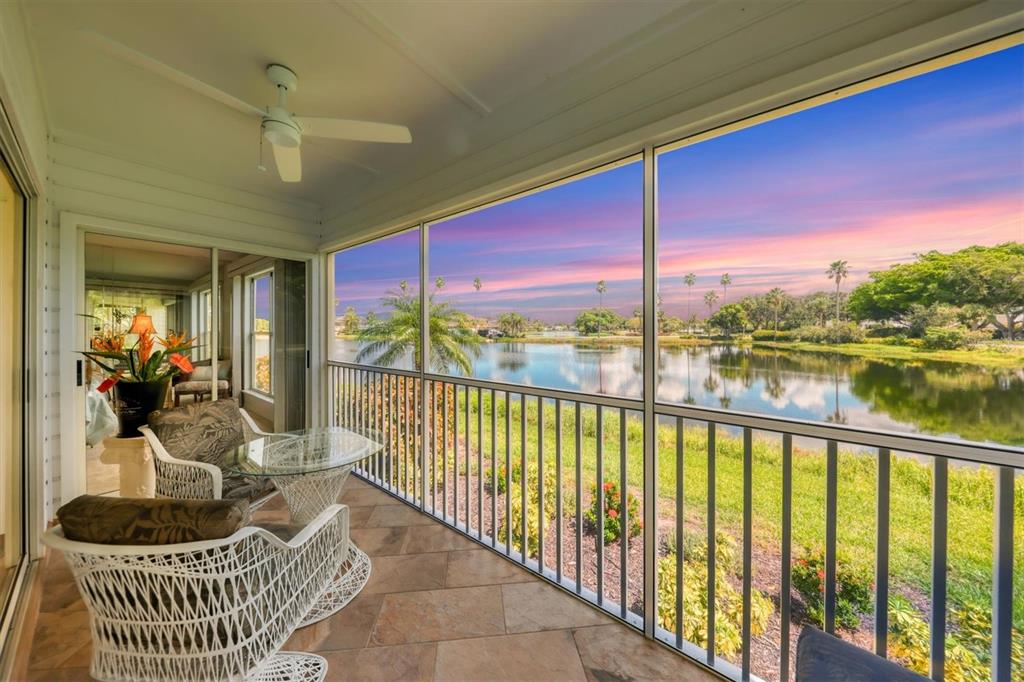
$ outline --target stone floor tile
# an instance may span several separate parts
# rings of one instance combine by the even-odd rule
[[[376,507],[350,507],[349,510],[350,528],[352,529],[366,527],[367,523]]]
[[[322,654],[328,661],[327,681],[338,682],[357,680],[361,682],[390,682],[394,681],[409,682],[429,682],[435,677],[433,673],[436,655],[436,645],[432,643],[413,644],[372,648],[341,652],[329,652]]]
[[[373,507],[373,511],[364,525],[366,527],[422,526],[427,526],[437,523],[428,516],[405,504],[387,504]]]
[[[511,633],[536,631],[604,624],[608,622],[608,617],[573,597],[548,584],[538,581],[527,583],[502,585],[503,602],[507,629]]]
[[[371,561],[371,575],[362,593],[373,594],[415,591],[443,588],[447,558],[445,553],[385,556],[374,557]]]
[[[428,526],[409,528],[403,549],[403,553],[416,553],[474,549],[480,546],[462,535],[435,522]]]
[[[28,664],[29,669],[49,669],[61,667],[84,648],[88,649],[91,645],[91,637],[88,625],[88,613],[84,610],[76,610],[53,613],[39,613]]]
[[[501,634],[505,632],[500,589],[494,586],[425,591],[386,595],[371,638],[371,645],[382,645],[434,641]]]
[[[489,549],[474,549],[461,551],[453,551],[449,553],[445,587],[459,587],[533,581],[537,579],[530,573]]]
[[[360,487],[348,489],[347,485],[340,498],[341,503],[351,506],[372,506],[398,504],[403,504],[401,501],[377,489],[368,487]]]
[[[545,681],[571,682],[585,680],[584,670],[569,630],[541,633],[533,633],[448,641],[438,643],[435,677],[437,681],[465,682],[471,680],[540,682]]]
[[[398,527],[368,528],[353,528],[351,532],[351,540],[370,557],[401,554],[410,527]]]
[[[93,682],[93,678],[90,676],[88,667],[78,667],[74,668],[68,668],[37,670],[29,670],[25,678],[25,682]]]
[[[383,599],[383,595],[375,595],[362,592],[340,611],[332,616],[319,622],[295,631],[283,647],[286,650],[316,652],[362,648],[366,646],[374,623],[379,613]]]
[[[605,682],[609,680],[670,680],[678,682],[710,682],[718,680],[716,676],[659,645],[646,639],[622,625],[613,623],[607,625],[577,629],[573,634],[588,679],[594,682]]]

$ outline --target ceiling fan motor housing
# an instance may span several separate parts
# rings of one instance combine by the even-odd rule
[[[301,143],[301,129],[288,112],[281,107],[271,106],[268,110],[268,114],[262,119],[263,133],[266,140],[272,145],[289,148],[299,147]]]

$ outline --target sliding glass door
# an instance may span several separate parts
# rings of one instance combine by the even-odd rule
[[[6,610],[19,566],[25,555],[24,530],[24,393],[23,373],[24,329],[23,281],[24,265],[24,198],[0,156],[0,244],[5,245],[0,251],[0,368],[0,617]]]

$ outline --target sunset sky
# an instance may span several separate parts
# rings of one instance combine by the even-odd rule
[[[1024,241],[1024,47],[1018,47],[670,152],[658,157],[659,287],[668,314],[684,315],[688,300],[682,276],[691,271],[699,277],[692,293],[692,312],[706,313],[702,296],[711,287],[722,297],[719,277],[727,271],[732,279],[728,302],[778,286],[795,295],[831,287],[824,273],[831,260],[847,259],[851,272],[845,291],[867,278],[868,273],[928,250],[952,251],[969,245]],[[447,283],[442,295],[467,312],[492,318],[511,309],[548,322],[571,322],[580,309],[598,305],[597,280],[607,280],[604,304],[627,316],[642,300],[642,167],[638,162],[433,225],[430,229],[429,281],[441,274]],[[413,232],[335,255],[337,310],[382,311],[379,298],[405,278],[414,289],[418,283],[418,232]],[[480,293],[472,288],[474,276],[484,283]]]

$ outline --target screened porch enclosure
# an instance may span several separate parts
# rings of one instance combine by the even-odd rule
[[[812,625],[933,679],[1014,679],[1021,675],[1024,615],[1024,469],[1021,464],[1024,388],[1016,312],[986,314],[973,325],[962,316],[978,304],[967,283],[942,274],[943,296],[919,297],[943,268],[972,273],[973,282],[1011,281],[1022,264],[1024,233],[1012,194],[1024,184],[1024,167],[996,149],[1005,130],[970,133],[994,157],[958,157],[967,138],[936,139],[931,131],[977,112],[960,78],[981,78],[978,98],[1001,92],[1008,117],[1024,111],[1024,94],[1011,74],[1024,56],[1017,47],[825,101],[807,103],[777,116],[657,147],[461,212],[431,217],[393,234],[328,255],[328,281],[333,290],[326,387],[329,424],[379,431],[386,448],[357,470],[359,476],[696,662],[735,679],[789,680],[794,674],[798,636]],[[967,174],[1011,189],[1002,208],[977,203],[949,218],[943,193]],[[926,181],[902,179],[924,163],[937,170]],[[932,228],[951,219],[967,231],[939,233]],[[979,258],[1003,262],[985,271]]]

